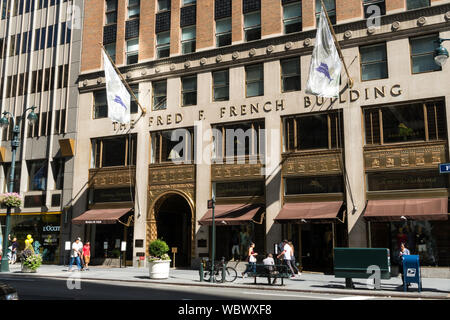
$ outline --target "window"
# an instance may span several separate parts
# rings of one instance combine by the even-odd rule
[[[140,0],[128,0],[128,19],[138,18],[140,15]]]
[[[138,104],[135,100],[131,94],[130,112],[132,114],[137,113],[139,108]],[[133,93],[139,101],[139,85],[132,85],[130,87]]]
[[[151,133],[151,163],[153,164],[167,162],[171,161],[176,162],[190,162],[193,158],[192,152],[193,152],[193,129],[186,129],[182,128],[182,129],[171,130]]]
[[[242,158],[251,156],[256,157],[262,157],[264,153],[264,143],[265,139],[264,134],[264,121],[256,121],[252,122],[244,122],[232,124],[213,126],[213,158],[215,163],[222,163],[224,158],[233,159],[237,157],[241,157],[240,161],[245,159]]]
[[[216,101],[224,101],[229,100],[229,70],[223,70],[221,71],[217,71],[212,73],[213,79],[213,100]]]
[[[261,38],[261,20],[260,11],[255,12],[249,13],[244,15],[244,27],[245,41],[250,41],[257,40]]]
[[[139,44],[139,40],[140,39],[136,38],[127,41],[127,50],[126,54],[127,58],[127,64],[134,64],[138,62]]]
[[[184,0],[182,1],[183,5],[184,6],[190,4],[195,4],[196,2],[196,0]]]
[[[188,27],[182,28],[182,36],[181,40],[182,48],[182,53],[185,54],[195,52],[196,48],[196,25]]]
[[[154,82],[152,83],[153,91],[153,110],[163,110],[167,108],[167,81],[165,80],[163,81]]]
[[[340,133],[342,133],[342,114],[337,112],[330,112],[304,116],[287,117],[283,120],[284,128],[284,152],[292,152],[317,149],[337,149],[341,147]]]
[[[108,117],[108,110],[107,101],[106,90],[102,90],[98,91],[94,91],[94,119],[97,119],[104,118]]]
[[[171,0],[158,0],[158,12],[161,11],[170,10],[171,8]]]
[[[137,135],[127,135],[118,137],[94,139],[91,141],[92,151],[91,167],[95,168],[99,168],[120,166],[135,165],[136,163],[136,153]]]
[[[410,38],[411,56],[412,74],[435,71],[439,71],[442,70],[440,66],[435,63],[434,58],[434,51],[437,45],[438,35],[430,35],[432,36],[427,36],[412,38]]]
[[[364,16],[365,19],[376,16],[374,15],[376,14],[385,15],[386,13],[386,9],[385,0],[363,0]]]
[[[51,164],[52,164],[53,175],[55,182],[55,190],[63,190],[64,180],[64,166],[65,162],[63,158],[58,158],[53,160]]]
[[[246,76],[246,97],[260,96],[264,95],[264,73],[262,63],[257,65],[248,66],[245,68]]]
[[[116,45],[115,43],[111,43],[111,44],[104,45],[106,51],[113,61],[115,64],[116,58]]]
[[[382,79],[388,78],[388,69],[387,60],[386,43],[381,43],[383,44],[379,44],[364,46],[360,46],[361,72],[361,77],[363,81],[371,80]]]
[[[343,177],[338,175],[334,176],[317,176],[293,178],[285,178],[285,195],[315,194],[320,193],[344,193],[344,184]]]
[[[170,55],[170,32],[164,32],[157,34],[157,46],[156,44],[157,50],[157,58],[162,58],[171,56]]]
[[[336,9],[335,0],[323,0],[325,6],[329,17],[332,24],[336,24]],[[320,0],[316,0],[316,26],[318,27],[321,9],[322,8]]]
[[[105,23],[106,25],[116,23],[117,21],[117,0],[106,0],[106,6],[105,19]]]
[[[239,197],[245,196],[252,197],[263,196],[264,194],[265,186],[264,181],[241,181],[237,182],[217,182],[213,183],[214,194],[216,198]]]
[[[300,81],[301,83],[300,74],[300,57],[296,57],[298,58],[281,60],[280,62],[281,66],[282,92],[296,91],[300,90]]]
[[[284,33],[287,34],[302,31],[302,2],[301,1],[293,3],[290,3],[283,6],[283,17]]]
[[[371,145],[418,141],[447,140],[445,108],[442,101],[431,102],[424,102],[405,105],[373,108],[364,109],[366,144]]]
[[[195,75],[191,76],[185,77],[181,79],[182,85],[182,106],[186,106],[195,105],[197,104],[197,76]]]
[[[430,0],[407,0],[406,3],[407,10],[411,10],[430,6]]]
[[[216,23],[216,46],[219,47],[230,45],[231,45],[232,41],[231,24],[231,18],[224,18],[226,19],[217,20]]]
[[[34,160],[32,161],[27,161],[28,173],[29,178],[28,183],[28,191],[45,191],[47,184],[47,160]]]

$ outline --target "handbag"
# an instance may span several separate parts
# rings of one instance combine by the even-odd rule
[[[257,261],[255,257],[252,255],[250,256],[249,257],[249,262],[253,263]]]

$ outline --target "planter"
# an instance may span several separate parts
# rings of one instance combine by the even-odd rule
[[[36,273],[37,271],[37,269],[34,269],[34,270],[30,268],[27,266],[25,266],[22,262],[21,268],[21,272],[24,273]]]
[[[167,279],[169,276],[170,264],[171,260],[156,260],[158,261],[153,261],[149,262],[149,275],[151,279]]]

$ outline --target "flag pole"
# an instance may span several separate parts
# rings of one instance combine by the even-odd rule
[[[333,27],[330,19],[327,12],[326,7],[323,1],[324,0],[319,0],[321,1],[322,9],[325,13],[329,26],[329,27],[331,31],[340,57],[342,61],[348,78],[348,82],[349,88],[352,88],[354,83],[353,79],[350,77],[347,66],[345,62],[343,54]]]
[[[142,107],[142,106],[132,90],[129,86],[127,82],[109,55],[102,43],[99,42],[100,47],[101,46],[109,60],[120,77],[122,81],[140,108],[142,112],[142,114],[146,115],[146,109]]]

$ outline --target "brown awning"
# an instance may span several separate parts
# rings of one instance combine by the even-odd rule
[[[71,220],[73,224],[116,224],[117,220],[130,211],[133,208],[122,208],[118,209],[95,209],[89,210],[85,212],[81,215]]]
[[[237,204],[226,204],[216,205],[214,210],[215,222],[216,226],[231,225],[238,225],[252,222],[261,223],[263,218],[264,206],[260,204],[248,204],[241,203]],[[199,221],[199,225],[212,225],[212,209],[209,209],[203,217]],[[259,219],[254,219],[257,215]]]
[[[311,222],[323,220],[332,220],[337,219],[338,213],[339,213],[343,203],[343,201],[330,201],[328,202],[308,202],[286,203],[281,210],[274,220],[279,223],[299,223],[303,220],[310,220]]]
[[[366,218],[373,221],[398,221],[402,220],[402,216],[409,220],[448,220],[448,198],[430,198],[428,199],[406,199],[384,200],[369,200],[366,209],[364,216]]]

